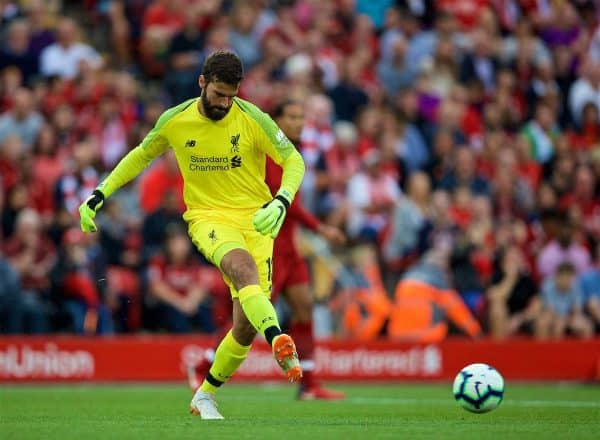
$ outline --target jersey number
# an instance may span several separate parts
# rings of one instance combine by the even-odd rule
[[[269,282],[272,281],[272,260],[271,258],[267,258],[266,262],[268,270],[268,280]]]

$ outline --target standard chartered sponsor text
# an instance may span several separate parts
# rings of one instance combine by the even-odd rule
[[[190,156],[189,171],[227,171],[230,169],[229,158],[226,156],[211,156],[205,157],[192,155]]]

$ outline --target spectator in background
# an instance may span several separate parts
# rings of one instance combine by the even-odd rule
[[[572,118],[575,123],[580,125],[582,120],[584,106],[589,102],[593,103],[600,109],[600,60],[585,58],[580,68],[580,77],[571,85],[569,93],[569,106]]]
[[[0,254],[0,333],[11,334],[15,334],[24,333],[25,329],[23,315],[23,292],[21,291],[18,274],[4,257]]]
[[[144,214],[150,214],[158,209],[167,192],[173,191],[177,198],[177,202],[178,208],[181,213],[185,210],[185,206],[183,202],[183,180],[176,161],[175,155],[170,151],[162,156],[143,176],[140,182],[139,187],[140,206]]]
[[[144,246],[144,255],[146,258],[151,257],[161,250],[166,240],[166,226],[170,224],[179,224],[183,227],[185,224],[182,219],[181,212],[178,204],[179,196],[173,189],[165,192],[159,208],[145,217],[142,227],[142,234]]]
[[[454,0],[438,0],[435,5],[439,10],[444,11],[456,17],[458,24],[462,30],[467,31],[474,28],[478,23],[480,16],[489,8],[487,0],[462,0],[458,2]]]
[[[580,165],[575,171],[572,188],[572,190],[561,198],[559,205],[562,209],[569,209],[577,214],[581,219],[585,232],[596,239],[600,239],[600,200],[595,194],[597,179],[590,167],[586,165]]]
[[[385,330],[385,326],[389,316],[391,304],[382,282],[375,250],[368,246],[358,246],[351,254],[347,270],[338,276],[338,282],[342,288],[332,300],[330,306],[333,311],[339,311],[341,316],[341,332],[344,336],[363,341],[373,340],[379,338]]]
[[[496,55],[496,49],[494,46],[494,39],[487,35],[483,29],[475,29],[471,35],[473,47],[473,51],[466,54],[461,63],[459,76],[461,83],[467,85],[477,81],[481,83],[486,93],[491,94],[495,88],[495,73],[499,67],[499,61]]]
[[[380,237],[380,233],[388,226],[393,208],[400,196],[400,190],[395,180],[388,174],[382,172],[380,155],[378,151],[372,150],[363,157],[363,171],[355,175],[349,180],[346,198],[349,208],[347,223],[348,233],[350,237],[373,243],[377,243]]]
[[[536,283],[527,270],[527,264],[521,251],[517,246],[511,245],[499,251],[494,263],[494,273],[486,293],[488,308],[489,329],[493,337],[500,339],[508,337],[522,331],[532,334],[541,310],[541,303],[538,295]]]
[[[96,157],[95,147],[93,139],[86,139],[77,143],[74,147],[71,160],[67,167],[69,170],[58,179],[55,189],[55,199],[57,208],[61,208],[72,214],[76,213],[78,207],[89,193],[95,189],[99,182],[99,178],[97,172],[93,166]]]
[[[537,258],[537,270],[539,275],[544,278],[551,278],[559,266],[566,262],[570,263],[574,267],[577,274],[585,272],[590,266],[590,255],[588,250],[583,246],[575,241],[575,232],[572,222],[565,213],[561,213],[558,218],[558,222],[556,230],[556,237],[544,246],[540,251]]]
[[[141,238],[138,233],[130,233],[123,241],[123,250],[117,263],[107,267],[106,276],[105,302],[112,312],[115,331],[120,332],[133,332],[139,330],[142,323],[142,299],[139,273],[142,262],[142,247]]]
[[[104,285],[106,278],[103,269],[99,267],[102,257],[94,255],[94,246],[86,242],[86,238],[78,228],[71,228],[64,233],[62,239],[59,259],[52,271],[52,277],[57,300],[69,317],[71,331],[78,334],[109,334],[113,332],[113,326],[110,312],[104,304],[100,289]]]
[[[571,47],[575,47],[575,43],[581,34],[581,21],[576,9],[571,2],[557,2],[552,5],[548,20],[541,26],[540,35],[550,49],[562,46]]]
[[[44,333],[50,329],[50,316],[51,310],[47,299],[51,285],[50,272],[56,261],[56,255],[53,245],[43,234],[41,218],[34,210],[24,209],[17,216],[14,235],[4,243],[2,250],[8,261],[19,276],[21,287],[23,314],[26,331],[33,333]]]
[[[20,184],[24,186],[27,194],[28,206],[36,211],[40,216],[45,229],[52,222],[54,214],[54,204],[52,187],[44,183],[42,179],[39,179],[35,172],[33,157],[32,155],[26,155],[21,163],[21,177]]]
[[[48,27],[56,22],[57,16],[55,15],[57,12],[51,3],[45,0],[28,0],[24,6],[24,14],[30,27],[30,48],[38,57],[44,48],[55,42],[55,38],[54,32]]]
[[[260,17],[261,13],[259,9],[253,7],[250,3],[244,2],[236,2],[231,11],[231,25],[229,33],[229,40],[233,50],[239,55],[244,65],[247,70],[251,69],[254,65],[260,61],[261,55],[260,38],[262,33]]]
[[[53,126],[49,124],[44,124],[40,129],[36,142],[33,149],[34,170],[34,174],[39,181],[50,189],[54,188],[57,180],[65,172],[65,163],[68,158],[66,149],[59,149],[58,141],[56,132]]]
[[[127,20],[127,7],[126,3],[134,3],[134,8],[136,2],[126,2],[122,0],[111,1],[107,4],[99,4],[98,7],[103,9],[102,12],[106,14],[110,24],[111,34],[111,41],[115,52],[117,63],[122,66],[129,66],[132,60],[131,40],[135,40],[134,31],[133,29],[134,25]],[[143,1],[136,3],[143,3]]]
[[[544,164],[548,162],[554,156],[555,150],[555,143],[560,132],[555,123],[555,116],[554,112],[550,106],[544,102],[541,102],[536,106],[534,118],[523,127],[522,133],[528,141],[531,149],[531,156],[538,162]]]
[[[451,39],[438,42],[433,59],[431,60],[422,67],[422,78],[426,80],[428,92],[442,99],[448,97],[457,84],[457,73],[458,69],[455,60],[455,48]]]
[[[328,223],[340,226],[344,223],[347,215],[347,205],[345,199],[348,182],[360,169],[360,161],[357,150],[358,133],[354,124],[346,121],[341,121],[334,124],[335,144],[326,151],[322,151],[316,164],[315,175],[317,206],[316,213],[321,217],[326,218]]]
[[[600,327],[600,243],[595,248],[595,265],[579,276],[579,283],[582,291],[584,308],[592,320],[596,330]]]
[[[192,97],[190,94],[195,92],[198,79],[203,61],[202,56],[202,52],[205,37],[199,28],[199,19],[200,17],[198,8],[192,8],[185,16],[185,24],[182,30],[176,34],[174,36],[170,43],[167,54],[170,67],[167,72],[165,77],[166,85],[171,94],[173,102],[178,103],[183,101]]]
[[[538,324],[537,337],[544,339],[549,337],[556,338],[564,338],[568,333],[581,338],[590,338],[593,333],[593,327],[591,322],[583,313],[583,295],[577,281],[575,266],[569,262],[563,262],[557,268],[555,273],[544,280],[541,288],[543,307],[543,311]]]
[[[8,66],[16,66],[21,72],[25,84],[31,84],[31,80],[38,74],[38,56],[31,47],[30,35],[31,31],[27,21],[23,20],[16,20],[11,23],[7,32],[6,42],[0,50],[0,71]]]
[[[18,136],[22,143],[24,152],[31,150],[37,138],[40,129],[43,123],[41,115],[36,111],[35,106],[34,97],[29,89],[21,88],[14,93],[14,104],[11,111],[0,116],[0,143],[4,142],[7,137],[12,136]]]
[[[424,170],[432,159],[430,148],[427,144],[421,128],[418,111],[418,95],[412,88],[406,88],[401,90],[396,96],[396,104],[399,115],[400,134],[398,141],[398,152],[407,168],[408,173],[418,170]]]
[[[554,65],[551,58],[541,58],[535,61],[535,69],[525,96],[528,107],[528,115],[533,116],[538,103],[560,97],[561,91],[556,80],[556,75],[554,71]]]
[[[450,255],[450,269],[452,276],[452,285],[459,293],[471,312],[477,316],[481,316],[485,305],[484,300],[484,275],[480,269],[476,264],[476,256],[481,250],[481,244],[476,239],[476,235],[469,229],[465,229],[465,232],[455,237],[455,243]]]
[[[513,65],[518,64],[517,59],[521,56],[525,55],[525,61],[530,67],[539,60],[552,58],[550,52],[542,40],[536,34],[531,19],[526,16],[519,16],[515,25],[514,32],[509,34],[503,38],[501,53],[502,61],[508,65]]]
[[[430,211],[431,197],[431,180],[425,173],[417,172],[409,176],[405,197],[401,197],[395,207],[391,219],[389,236],[384,245],[383,254],[386,262],[395,267],[398,263],[403,266],[424,251],[428,246],[428,233],[431,229]]]
[[[353,0],[332,1],[112,0],[77,2],[33,0],[11,1],[0,22],[0,153],[1,241],[5,244],[14,238],[16,220],[24,210],[35,209],[43,218],[43,235],[57,245],[74,223],[73,208],[86,187],[93,188],[106,169],[131,146],[139,144],[169,103],[187,98],[195,86],[203,56],[214,50],[232,47],[242,57],[246,71],[239,93],[266,111],[284,97],[307,97],[307,119],[300,145],[307,169],[301,193],[307,208],[326,222],[348,227],[348,182],[360,188],[358,200],[376,200],[368,191],[369,173],[360,171],[361,161],[371,150],[380,154],[380,174],[397,187],[408,181],[406,198],[377,213],[353,205],[350,220],[391,225],[376,232],[379,257],[391,270],[383,273],[390,294],[402,269],[440,244],[464,253],[452,267],[456,275],[443,290],[458,289],[482,322],[490,317],[493,334],[508,334],[518,325],[511,298],[491,303],[490,294],[510,277],[493,264],[495,254],[519,246],[537,284],[565,260],[574,263],[578,272],[585,270],[586,253],[600,238],[600,121],[600,56],[599,3],[593,1],[473,0],[397,0],[371,5]],[[139,323],[140,285],[136,271],[147,269],[147,260],[163,247],[166,223],[182,221],[181,177],[171,154],[144,173],[143,180],[112,197],[106,213],[119,228],[104,227],[102,241],[63,247],[85,248],[85,271],[98,296],[98,307],[85,305],[84,316],[97,316],[102,304],[113,310],[118,331],[134,331]],[[412,188],[413,180],[420,181],[424,171],[436,191]],[[316,277],[315,290],[324,298],[330,291],[330,284]],[[566,229],[552,212],[565,209],[572,223]],[[227,290],[212,309],[227,310],[230,299]],[[64,16],[76,17],[84,45],[78,44],[74,23]],[[142,315],[146,327],[162,320],[161,316]],[[55,69],[50,73],[38,70],[50,58]],[[594,301],[584,300],[586,311],[593,315]],[[518,272],[513,290],[518,290],[523,273]],[[102,264],[106,257],[112,264],[104,271]]]
[[[534,196],[531,187],[525,183],[518,173],[518,166],[516,156],[514,150],[509,148],[504,148],[495,155],[495,164],[494,176],[492,182],[492,191],[495,215],[500,219],[511,218],[527,218],[534,208]]]
[[[435,17],[434,26],[431,30],[421,30],[410,36],[405,63],[416,73],[420,72],[425,63],[429,62],[433,58],[439,41],[453,41],[456,45],[460,46],[461,35],[457,32],[456,19],[453,15],[442,10],[438,10]]]
[[[395,301],[390,314],[388,329],[390,337],[397,340],[424,343],[438,342],[444,339],[448,332],[448,322],[451,322],[471,337],[478,337],[482,332],[479,324],[462,301],[458,293],[450,288],[448,281],[448,255],[446,250],[439,248],[428,253],[406,272],[395,288]]]
[[[334,105],[336,119],[344,121],[354,121],[357,114],[368,104],[368,97],[361,85],[362,64],[357,58],[350,58],[342,68],[340,81],[328,94],[332,100]]]
[[[122,113],[126,109],[120,108],[118,97],[112,94],[105,94],[98,104],[97,111],[90,130],[95,136],[97,140],[100,158],[105,168],[109,169],[115,166],[128,150],[127,128]]]
[[[48,46],[41,52],[40,61],[40,71],[45,77],[56,76],[68,79],[73,79],[78,75],[83,64],[92,69],[99,69],[102,65],[102,59],[95,49],[88,45],[79,41],[79,30],[75,21],[70,18],[64,18],[58,23],[56,37],[56,42]]]
[[[301,187],[303,200],[303,204],[312,212],[317,212],[317,199],[314,195],[320,188],[317,186],[315,169],[321,154],[324,154],[335,145],[335,138],[332,126],[333,112],[333,103],[327,96],[320,94],[316,94],[309,97],[306,101],[306,121],[301,134],[301,142],[300,151],[305,162],[306,172]]]
[[[438,187],[452,193],[457,188],[462,186],[468,188],[473,194],[480,195],[488,195],[490,191],[488,181],[476,172],[474,154],[468,147],[461,147],[453,151],[454,163],[454,167],[446,172],[438,183]]]
[[[408,65],[406,59],[407,44],[404,37],[399,33],[394,39],[388,54],[381,59],[377,67],[377,72],[379,80],[389,95],[393,96],[402,89],[410,86],[413,82],[415,78],[414,66]]]
[[[22,172],[19,165],[23,157],[23,148],[21,139],[16,135],[10,135],[5,138],[3,142],[0,142],[0,179],[2,183],[3,190],[6,195],[20,182]]]
[[[156,256],[150,262],[148,272],[150,294],[157,300],[162,311],[162,325],[168,332],[187,333],[194,328],[207,333],[214,331],[214,326],[209,294],[210,285],[207,285],[206,278],[191,251],[190,241],[184,229],[175,224],[169,224],[166,229],[166,240],[164,244],[164,256]]]
[[[579,150],[586,150],[600,142],[600,113],[596,103],[592,102],[587,102],[583,108],[581,121],[570,134],[570,139],[574,147]]]
[[[572,187],[576,165],[576,158],[570,151],[568,144],[564,147],[560,146],[564,142],[564,138],[560,138],[556,145],[557,145],[557,152],[556,156],[551,163],[547,163],[545,167],[547,174],[546,180],[550,185],[559,199],[568,194]]]
[[[106,258],[108,264],[116,265],[121,263],[121,257],[123,253],[125,241],[128,235],[132,234],[125,217],[125,213],[117,200],[110,198],[105,203],[103,209],[98,217],[97,222],[99,227],[100,243],[103,248],[106,249]]]
[[[140,62],[145,73],[151,77],[161,77],[167,72],[167,52],[170,44],[174,36],[184,28],[187,15],[195,15],[192,10],[194,5],[186,5],[184,0],[153,0],[144,12],[141,30],[140,51]],[[219,2],[211,1],[202,2],[210,7]]]

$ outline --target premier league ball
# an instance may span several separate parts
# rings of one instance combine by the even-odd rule
[[[504,382],[503,378],[497,370],[487,364],[475,363],[465,367],[459,372],[454,381],[453,388],[453,393],[456,400],[463,408],[471,412],[478,413],[483,413],[491,411],[499,406],[503,398],[504,390]]]

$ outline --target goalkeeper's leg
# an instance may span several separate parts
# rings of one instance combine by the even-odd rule
[[[256,331],[253,326],[248,320],[242,307],[238,299],[233,299],[233,327],[225,336],[215,351],[214,360],[208,372],[196,394],[213,394],[226,382],[230,379],[247,357],[251,347],[252,341],[256,335]],[[279,341],[292,340],[286,335],[280,333],[272,339],[272,344],[274,353],[277,358],[276,348]],[[283,362],[277,359],[280,364]],[[295,353],[295,346],[293,350]]]
[[[272,347],[275,358],[286,374],[290,381],[298,381],[302,375],[294,343],[288,335],[282,334],[275,311],[267,295],[259,284],[259,276],[257,267],[251,255],[243,249],[234,249],[227,252],[220,260],[220,265],[222,270],[232,283],[237,297],[233,301],[233,329],[223,340],[216,351],[214,363],[200,389],[207,392],[214,392],[230,378],[246,357],[256,333],[260,332]]]

